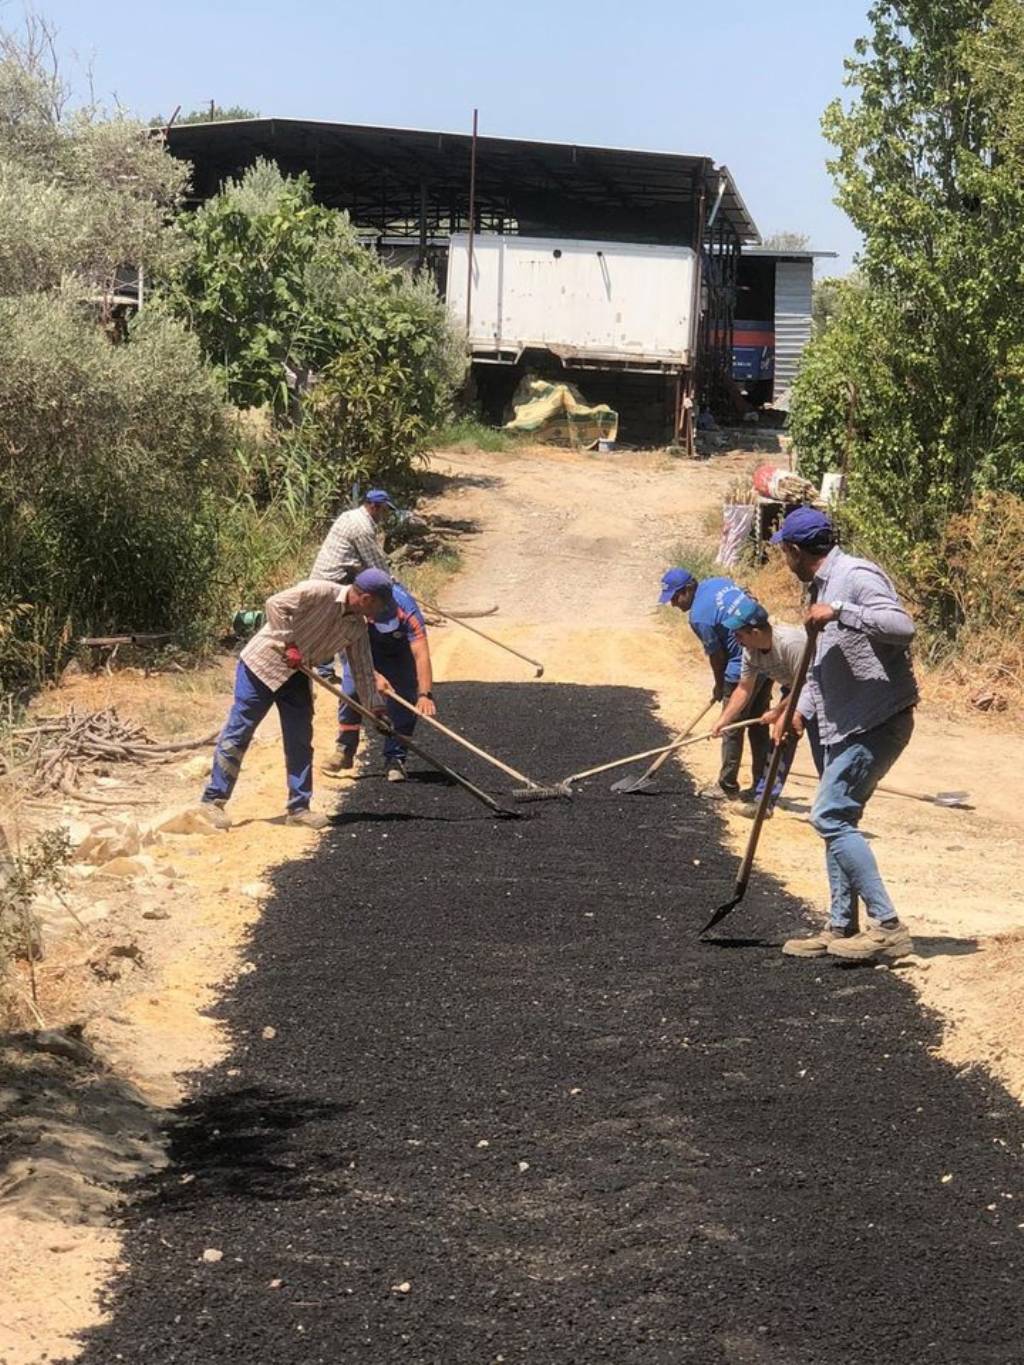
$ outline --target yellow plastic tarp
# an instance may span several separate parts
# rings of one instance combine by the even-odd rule
[[[505,429],[512,432],[530,435],[542,442],[584,448],[596,446],[599,441],[616,441],[619,415],[607,405],[587,406],[580,395],[570,384],[533,380],[527,385],[526,400],[515,404],[513,420],[507,423]]]

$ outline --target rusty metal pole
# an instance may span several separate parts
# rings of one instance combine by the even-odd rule
[[[468,261],[466,315],[467,347],[469,345],[472,305],[475,212],[476,174],[478,131],[478,110],[474,108],[471,147],[468,227]]]

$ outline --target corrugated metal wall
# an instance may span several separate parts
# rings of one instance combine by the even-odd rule
[[[777,261],[776,266],[775,297],[775,367],[774,394],[778,398],[793,385],[803,351],[811,337],[812,307],[813,261],[802,261]]]

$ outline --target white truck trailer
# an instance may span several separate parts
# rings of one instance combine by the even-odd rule
[[[469,235],[456,233],[449,241],[446,299],[452,316],[467,326],[474,362],[515,365],[527,351],[551,351],[569,367],[592,369],[626,369],[641,373],[678,373],[691,368],[696,345],[697,288],[695,252],[685,247],[480,234],[472,241],[472,281],[469,272]]]

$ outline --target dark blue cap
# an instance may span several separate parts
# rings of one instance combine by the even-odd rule
[[[676,593],[688,586],[697,582],[694,576],[684,569],[680,568],[671,568],[663,576],[661,582],[661,592],[658,599],[658,605],[665,605],[671,602]]]
[[[754,598],[745,593],[740,592],[725,603],[722,624],[726,629],[734,631],[739,629],[759,627],[768,624],[769,616],[764,606]]]
[[[367,568],[357,575],[354,580],[354,585],[362,591],[370,593],[377,597],[381,600],[381,610],[393,611],[395,606],[393,594],[393,582],[389,575],[381,569],[375,568]]]
[[[801,545],[833,537],[833,528],[830,519],[823,513],[811,507],[801,506],[787,514],[776,533],[771,538],[771,544],[789,543]]]
[[[385,490],[379,489],[371,489],[365,495],[364,502],[380,505],[385,505],[394,510],[396,506]]]

